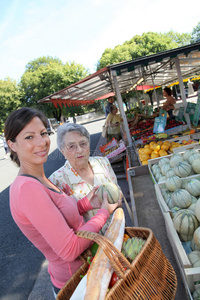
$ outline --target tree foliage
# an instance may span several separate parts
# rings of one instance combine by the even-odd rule
[[[191,37],[191,43],[193,43],[197,41],[198,40],[200,40],[200,22],[198,22],[197,26],[193,28],[193,29]]]
[[[121,45],[116,46],[114,49],[106,48],[99,61],[97,69],[100,69],[108,65],[124,61],[133,59],[144,56],[153,54],[182,46],[190,43],[190,39],[191,35],[185,33],[181,34],[171,31],[167,33],[159,33],[151,32],[143,33],[141,36],[139,35],[134,36],[131,40],[125,42]]]
[[[7,117],[11,112],[19,107],[21,103],[20,100],[20,95],[18,87],[16,83],[16,81],[13,81],[9,78],[4,79],[6,80],[0,80],[0,133],[3,130],[5,121]]]
[[[22,75],[20,85],[20,91],[22,95],[22,104],[25,106],[29,106],[38,108],[44,112],[48,117],[55,116],[59,121],[60,115],[60,109],[56,110],[53,104],[38,104],[38,100],[39,100],[72,84],[87,76],[88,72],[83,66],[74,62],[70,63],[63,64],[59,59],[55,59],[51,57],[41,57],[27,64],[25,73]],[[70,111],[70,108],[67,109]]]

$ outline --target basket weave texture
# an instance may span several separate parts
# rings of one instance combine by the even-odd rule
[[[177,287],[177,279],[173,268],[163,252],[159,243],[155,237],[151,229],[138,227],[126,227],[125,233],[126,233],[131,237],[137,237],[145,239],[146,241],[141,251],[131,264],[126,259],[115,247],[108,239],[96,233],[88,232],[76,232],[77,236],[89,239],[95,241],[102,248],[109,259],[114,270],[120,279],[116,283],[107,294],[105,300],[117,300],[121,299],[125,300],[129,299],[131,300],[135,299],[150,300],[169,300],[174,299]],[[87,256],[92,256],[88,249],[81,257],[83,264],[59,292],[57,296],[57,300],[69,300],[81,279],[80,275],[85,275],[88,269]]]

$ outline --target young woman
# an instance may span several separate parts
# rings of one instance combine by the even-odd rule
[[[54,290],[55,295],[62,287],[77,269],[81,266],[82,262],[79,258],[80,254],[92,244],[89,240],[78,238],[75,233],[78,230],[85,230],[95,232],[99,232],[114,209],[119,206],[120,202],[112,205],[108,203],[106,195],[101,206],[95,193],[97,187],[92,190],[89,194],[77,202],[71,197],[67,195],[46,178],[43,165],[47,159],[50,146],[50,141],[47,129],[47,121],[45,116],[38,111],[28,108],[22,108],[11,113],[11,115],[7,118],[4,131],[6,140],[11,152],[10,157],[19,167],[19,172],[17,177],[10,187],[10,205],[11,213],[15,222],[24,234],[44,255],[49,262],[48,270],[50,275]],[[85,224],[82,215],[87,211],[94,208],[98,208],[97,214],[89,221]]]

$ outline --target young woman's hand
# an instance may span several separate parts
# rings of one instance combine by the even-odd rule
[[[99,186],[94,187],[92,190],[91,190],[87,196],[88,199],[90,203],[94,209],[98,209],[101,208],[101,204],[96,193],[97,189],[98,191]]]
[[[103,194],[103,202],[101,206],[101,208],[102,208],[106,209],[109,213],[110,215],[117,207],[121,207],[122,205],[122,198],[120,197],[118,201],[119,202],[113,203],[115,204],[110,204],[107,199],[107,194],[105,191]]]

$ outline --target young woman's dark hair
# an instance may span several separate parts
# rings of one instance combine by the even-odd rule
[[[172,91],[169,87],[165,87],[164,89],[169,96],[173,95],[172,94]]]
[[[6,140],[6,141],[10,140],[15,143],[17,135],[23,130],[25,126],[29,124],[34,117],[38,117],[42,122],[47,129],[47,119],[45,115],[41,112],[37,110],[27,107],[25,107],[14,111],[10,114],[6,120],[5,124],[4,133]],[[10,158],[20,167],[20,163],[16,152],[12,151],[9,147],[10,151]]]

